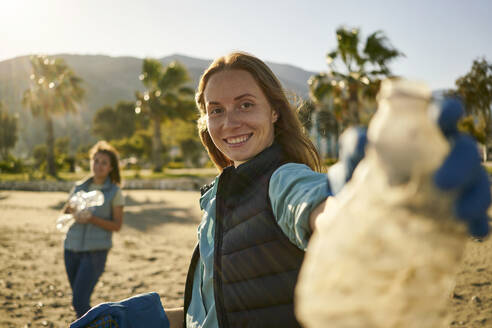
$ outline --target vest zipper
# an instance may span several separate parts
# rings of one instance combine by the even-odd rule
[[[83,230],[81,242],[81,248],[80,246],[81,251],[84,251],[85,239],[86,232],[87,228],[87,224],[84,224],[83,226]]]
[[[214,285],[214,296],[215,298],[218,326],[222,328],[228,327],[226,315],[223,302],[222,281],[222,270],[221,255],[223,228],[223,217],[225,204],[224,196],[224,190],[227,183],[229,170],[226,169],[218,184],[216,198],[217,203],[216,214],[216,223],[214,239],[214,275],[213,279]]]

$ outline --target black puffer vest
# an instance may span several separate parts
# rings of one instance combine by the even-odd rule
[[[294,290],[304,253],[289,241],[278,225],[272,210],[268,192],[270,178],[274,171],[285,162],[281,149],[278,145],[274,144],[253,159],[241,165],[237,169],[230,167],[224,169],[218,181],[216,200],[215,249],[214,258],[214,288],[216,309],[219,327],[281,327],[301,327],[294,316],[293,300]],[[185,316],[191,299],[194,271],[199,259],[198,246],[194,253],[188,274],[185,292]]]

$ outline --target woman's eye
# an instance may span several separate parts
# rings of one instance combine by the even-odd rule
[[[217,107],[219,108],[214,108],[210,109],[209,114],[212,115],[216,115],[222,113],[222,108]]]
[[[254,104],[250,102],[245,102],[240,105],[241,109],[248,109],[254,106]]]

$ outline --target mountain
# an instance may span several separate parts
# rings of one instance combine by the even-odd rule
[[[113,106],[120,101],[134,101],[136,90],[143,91],[144,87],[138,77],[141,72],[142,59],[133,57],[113,57],[102,55],[82,55],[60,54],[52,57],[62,58],[73,71],[84,80],[83,86],[86,91],[86,101],[81,105],[79,113],[55,118],[55,137],[70,136],[71,140],[71,147],[75,150],[78,146],[95,142],[95,137],[90,134],[92,118],[95,112],[103,106]],[[29,110],[22,107],[21,103],[22,95],[29,86],[29,78],[31,71],[29,56],[22,56],[0,62],[0,100],[10,112],[19,115],[19,138],[15,151],[17,155],[27,156],[35,145],[44,143],[44,126],[42,120],[33,118]],[[308,93],[307,81],[314,72],[306,71],[292,65],[267,62],[269,66],[279,78],[286,89],[302,97],[306,97]],[[175,54],[158,59],[165,65],[175,60],[180,62],[187,67],[191,75],[193,87],[197,86],[199,77],[212,61],[208,59],[202,59]]]

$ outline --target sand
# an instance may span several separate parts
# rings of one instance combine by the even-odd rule
[[[71,305],[71,293],[64,267],[62,242],[64,235],[55,229],[54,223],[67,197],[67,193],[45,192],[0,192],[0,327],[67,327],[75,318]],[[98,283],[92,296],[92,305],[108,301],[120,300],[136,294],[152,291],[158,292],[165,307],[175,307],[182,306],[185,278],[192,251],[196,241],[196,229],[200,221],[200,212],[198,204],[199,192],[171,191],[125,191],[127,204],[125,208],[124,225],[119,233],[113,235],[114,246],[109,254],[106,270]]]
[[[67,327],[75,318],[71,305],[71,293],[64,268],[62,243],[63,234],[55,230],[54,223],[67,197],[66,193],[42,192],[0,191],[0,327]],[[192,251],[196,241],[196,229],[200,221],[199,192],[172,191],[131,190],[125,192],[127,203],[125,210],[124,225],[120,232],[114,235],[114,246],[109,255],[105,272],[96,286],[92,299],[92,306],[102,302],[120,300],[136,294],[153,291],[159,293],[164,307],[182,306],[185,278]],[[460,267],[454,294],[449,296],[449,309],[454,317],[450,327],[492,327],[492,244],[491,240],[479,241],[470,239],[462,266]]]

